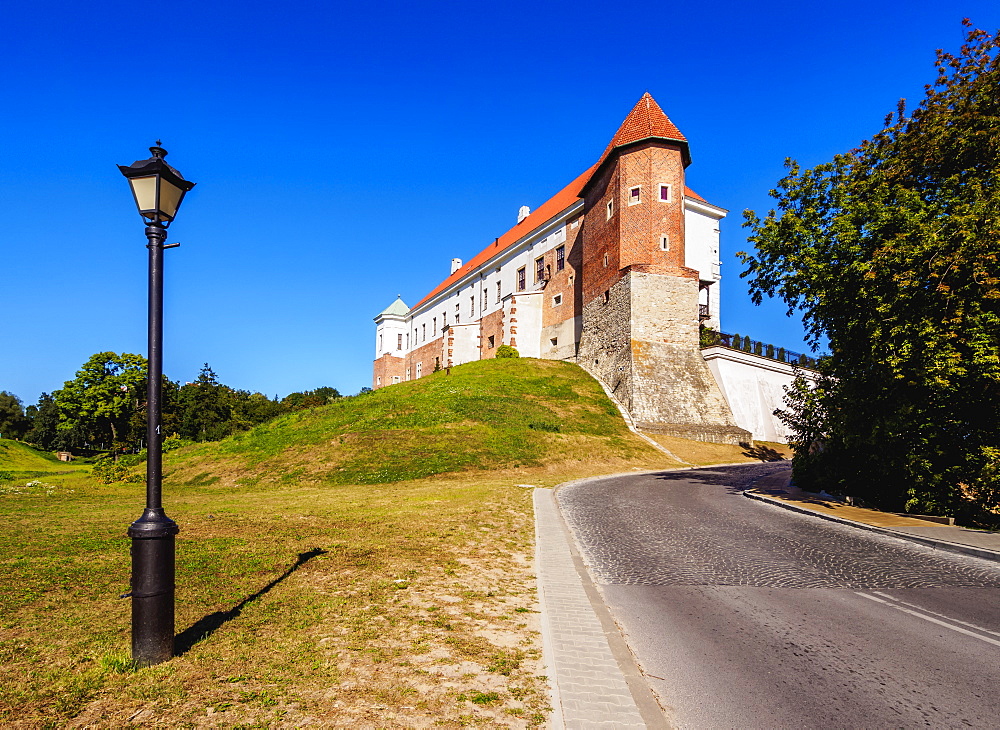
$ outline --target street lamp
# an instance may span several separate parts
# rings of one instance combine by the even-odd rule
[[[152,158],[135,162],[130,166],[117,166],[129,182],[139,212],[146,223],[149,257],[148,314],[147,453],[146,506],[142,516],[130,525],[127,533],[131,539],[131,556],[132,658],[140,666],[150,666],[167,660],[174,655],[174,537],[179,531],[177,524],[165,514],[161,504],[162,476],[161,404],[162,386],[163,250],[179,244],[166,244],[167,228],[174,219],[184,196],[196,184],[186,180],[163,159],[167,154],[158,141],[150,149]]]

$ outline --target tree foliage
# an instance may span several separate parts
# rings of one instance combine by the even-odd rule
[[[813,347],[826,339],[832,355],[819,366],[828,377],[819,398],[826,436],[821,458],[796,460],[796,478],[805,485],[862,494],[882,506],[942,514],[968,514],[997,509],[995,484],[1000,450],[1000,206],[1000,36],[970,29],[958,54],[937,51],[937,77],[918,107],[908,115],[903,100],[872,139],[824,164],[805,170],[788,160],[788,173],[771,193],[778,203],[765,217],[744,213],[755,253],[741,253],[754,300],[759,303],[764,295],[781,297],[791,312],[800,310]]]
[[[27,429],[28,425],[21,400],[15,395],[6,391],[0,391],[0,438],[19,439]]]
[[[71,381],[66,381],[63,388],[53,393],[60,414],[57,429],[76,442],[101,443],[111,447],[124,443],[129,436],[129,424],[135,412],[145,400],[145,387],[147,375],[147,362],[143,356],[127,353],[101,352],[90,357]]]

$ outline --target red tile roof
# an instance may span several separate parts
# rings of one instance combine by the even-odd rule
[[[529,215],[456,271],[416,304],[411,311],[418,309],[426,302],[502,251],[524,238],[579,200],[577,193],[596,168],[596,166],[590,168],[550,199],[533,211]]]
[[[625,119],[598,162],[472,259],[443,281],[413,307],[411,311],[418,309],[425,303],[502,251],[519,241],[579,200],[581,191],[615,148],[650,137],[666,138],[682,142],[686,151],[687,141],[680,131],[669,119],[647,91]],[[685,187],[685,195],[707,203],[704,199],[689,188]]]
[[[640,99],[623,122],[602,155],[597,164],[597,168],[604,163],[615,148],[642,140],[651,137],[665,138],[682,142],[686,149],[687,143],[686,138],[667,116],[647,91]]]
[[[708,203],[709,202],[685,185],[685,196],[693,198],[702,202]]]

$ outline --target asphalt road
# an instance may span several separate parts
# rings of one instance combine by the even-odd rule
[[[655,692],[675,726],[697,728],[781,728],[1000,727],[1000,564],[950,554],[784,510],[742,497],[741,490],[788,467],[781,463],[599,479],[560,489],[558,501],[595,580]]]

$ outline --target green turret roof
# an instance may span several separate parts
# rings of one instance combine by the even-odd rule
[[[405,316],[410,310],[408,306],[402,301],[401,297],[398,296],[396,300],[388,307],[379,314],[376,318],[377,319],[387,315],[400,316]]]

